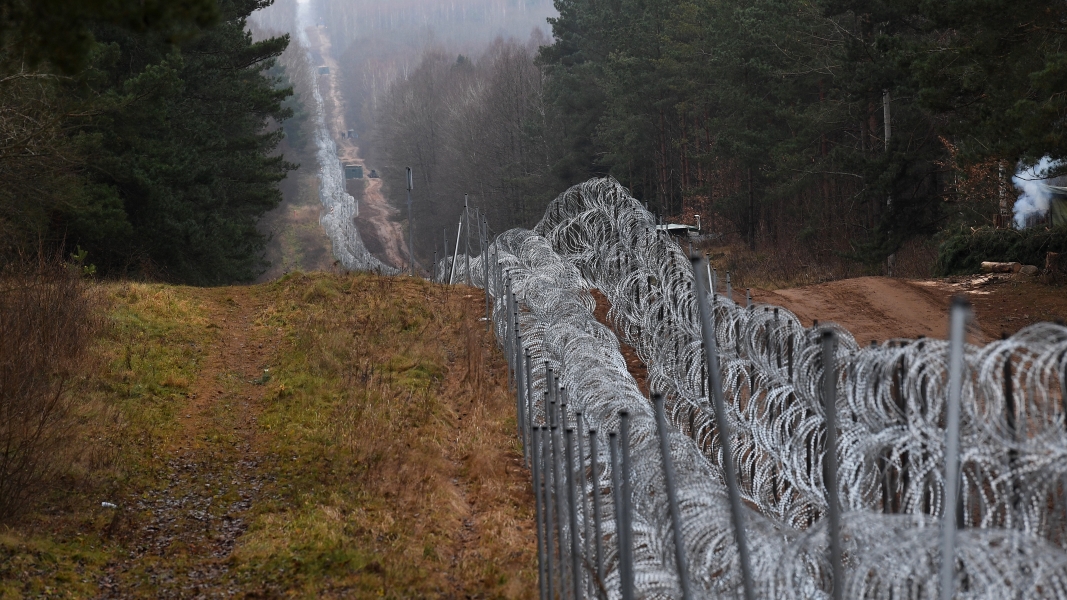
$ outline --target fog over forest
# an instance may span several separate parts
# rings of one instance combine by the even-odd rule
[[[391,217],[414,242],[414,258],[426,268],[454,230],[466,194],[494,232],[536,224],[550,200],[568,187],[595,176],[612,175],[662,219],[695,226],[697,214],[716,238],[777,255],[785,273],[820,265],[812,280],[882,272],[920,277],[975,268],[966,241],[943,243],[945,233],[1013,223],[1018,230],[1064,223],[1067,203],[1048,184],[1067,170],[1061,155],[1062,102],[1058,80],[1061,38],[1030,25],[1024,15],[1005,20],[897,3],[885,11],[827,3],[782,5],[747,1],[659,0],[638,3],[554,2],[547,0],[403,0],[395,2],[308,0],[306,11],[337,66],[329,81],[344,113],[344,132],[353,131],[361,160],[381,174],[380,193],[402,214]],[[279,0],[252,19],[264,31],[292,31],[297,0]],[[405,166],[414,169],[413,225],[406,222]],[[1046,164],[1052,171],[1027,178],[1028,167]],[[307,103],[299,83],[296,98]]]
[[[307,0],[315,22],[326,26],[344,73],[349,123],[359,130],[364,131],[381,95],[395,79],[410,75],[426,52],[436,52],[479,57],[496,38],[525,41],[536,35],[546,43],[551,32],[547,20],[557,15],[552,0],[398,0],[386,2],[367,0]],[[298,0],[277,0],[270,6],[254,14],[251,21],[263,30],[293,33]]]
[[[337,72],[331,75],[343,112],[343,130],[333,121],[334,137],[351,131],[361,161],[381,175],[382,187],[367,183],[369,193],[382,195],[397,209],[405,208],[404,168],[410,165],[415,170],[416,257],[428,266],[434,251],[441,251],[443,229],[452,229],[466,193],[498,229],[533,221],[557,186],[547,182],[548,148],[538,132],[530,136],[531,117],[544,114],[542,75],[535,63],[539,48],[552,42],[548,19],[557,15],[552,0],[402,0],[394,2],[372,2],[368,0],[311,0],[302,7],[305,21],[317,25],[315,39],[328,41]],[[309,114],[312,73],[307,72],[306,54],[314,65],[325,64],[315,48],[301,49],[299,35],[292,35],[294,43],[280,61],[303,109],[297,111],[298,118],[285,125],[290,142],[308,138],[298,117]],[[280,0],[253,15],[250,26],[257,37],[297,30],[298,1]],[[378,256],[400,235],[362,221],[363,242]],[[307,163],[309,156],[293,156],[294,162]],[[293,195],[301,187],[291,175]],[[364,187],[348,190],[359,197]]]

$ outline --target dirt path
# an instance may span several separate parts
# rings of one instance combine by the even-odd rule
[[[647,381],[648,377],[647,367],[638,356],[635,349],[627,343],[622,334],[615,327],[608,315],[612,305],[605,295],[598,289],[592,289],[590,292],[596,303],[594,315],[597,321],[606,326],[614,332],[619,342],[620,350],[627,365],[627,369],[637,384],[638,388],[647,398],[650,394]]]
[[[794,312],[808,326],[814,319],[836,322],[851,331],[860,344],[896,338],[934,337],[943,339],[947,336],[948,307],[952,295],[962,294],[972,302],[975,314],[975,325],[971,331],[971,342],[984,343],[999,337],[1001,332],[1012,333],[1035,322],[1061,320],[1067,317],[1067,294],[1062,287],[1045,285],[1035,281],[1014,279],[1010,276],[987,275],[928,280],[908,280],[879,277],[863,277],[798,288],[773,291],[753,290],[754,300],[783,306]]]
[[[118,522],[115,533],[131,550],[126,560],[109,565],[100,583],[103,598],[120,598],[144,595],[146,583],[155,597],[174,598],[217,596],[229,569],[227,560],[247,526],[245,515],[259,495],[265,480],[259,465],[262,459],[256,448],[256,422],[265,388],[262,384],[276,346],[268,330],[254,321],[260,308],[257,299],[244,288],[215,288],[195,291],[207,309],[215,335],[214,343],[204,348],[205,360],[196,380],[189,385],[188,403],[180,409],[178,428],[162,448],[156,486],[128,503],[124,523]]]
[[[366,247],[382,261],[394,267],[401,267],[408,263],[401,222],[397,220],[398,212],[386,199],[382,192],[382,178],[367,178],[362,200],[359,205],[359,215],[356,219],[356,224]],[[338,157],[344,164],[362,165],[366,176],[371,171],[360,154],[356,140],[341,136],[348,130],[345,119],[344,103],[339,82],[339,66],[331,53],[331,41],[324,27],[308,28],[308,35],[314,52],[318,53],[330,71],[328,76],[320,76],[320,82],[326,83],[323,92],[327,123],[337,146]]]

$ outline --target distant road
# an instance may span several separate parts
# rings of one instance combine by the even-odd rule
[[[356,224],[364,244],[368,250],[384,263],[399,268],[409,264],[401,222],[397,220],[398,211],[388,203],[382,192],[382,180],[367,178],[363,197],[359,203],[359,215],[356,219]],[[355,140],[341,137],[348,129],[345,117],[345,103],[340,89],[338,64],[332,55],[331,40],[326,26],[309,27],[307,33],[313,52],[321,56],[324,65],[329,68],[329,75],[319,76],[325,83],[323,96],[327,113],[326,118],[332,136],[337,146],[338,157],[346,164],[363,165],[365,176],[371,172],[360,155],[360,150]]]

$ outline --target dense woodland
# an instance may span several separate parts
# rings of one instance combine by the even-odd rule
[[[663,217],[692,223],[696,213],[714,229],[753,248],[803,255],[816,261],[845,261],[876,272],[909,240],[936,240],[961,227],[991,225],[997,214],[1010,208],[1016,194],[1010,179],[1019,166],[1067,154],[1064,117],[1067,110],[1067,5],[1046,0],[974,2],[731,0],[556,0],[559,17],[551,20],[552,41],[497,41],[473,58],[441,50],[427,51],[419,65],[395,81],[373,115],[373,150],[397,189],[402,165],[413,165],[421,175],[424,231],[418,238],[424,259],[440,244],[440,228],[451,227],[465,191],[488,212],[495,229],[535,222],[548,199],[569,185],[594,175],[611,174]]]
[[[453,235],[464,194],[487,215],[493,231],[534,224],[553,195],[590,176],[612,174],[665,219],[692,223],[698,213],[710,230],[753,249],[878,272],[891,254],[915,240],[936,244],[949,233],[992,224],[1015,199],[1010,177],[1022,165],[1065,157],[1067,6],[1047,0],[973,2],[724,0],[555,0],[428,0],[397,2],[316,0],[314,14],[328,28],[342,66],[348,118],[372,167],[380,169],[392,197],[402,203],[404,166],[416,169],[415,240],[424,264],[443,246],[442,229]],[[77,1],[0,0],[0,250],[6,257],[57,245],[107,274],[132,274],[199,284],[249,280],[263,270],[263,238],[256,221],[281,200],[277,185],[293,167],[277,149],[306,145],[299,117],[307,115],[289,87],[301,56],[291,49],[285,68],[276,62],[289,44],[286,35],[248,33],[248,16],[272,3],[267,0]]]
[[[284,134],[278,125],[292,114],[289,86],[274,61],[288,46],[287,36],[252,41],[245,19],[268,0],[87,1],[79,0],[0,0],[0,195],[0,251],[6,257],[59,247],[104,274],[124,274],[201,284],[248,280],[260,272],[264,238],[256,229],[256,220],[280,201],[277,184],[292,166],[274,152]]]

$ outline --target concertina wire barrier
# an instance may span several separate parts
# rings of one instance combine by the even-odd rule
[[[347,193],[344,170],[337,153],[337,148],[326,124],[324,100],[319,85],[320,78],[316,76],[312,80],[313,114],[315,127],[314,136],[316,147],[316,157],[319,164],[319,197],[324,209],[320,216],[320,223],[330,240],[334,255],[344,269],[352,271],[376,271],[383,274],[393,275],[399,273],[399,269],[386,265],[366,249],[356,226],[355,218],[359,216],[359,207],[354,197]],[[305,49],[304,58],[311,72],[317,72],[318,66],[312,62],[311,47],[307,34],[307,28],[313,25],[307,3],[299,3],[297,16],[299,25],[297,35],[298,44]]]
[[[501,234],[470,262],[470,279],[481,288],[488,274],[494,330],[507,355],[516,390],[519,431],[537,488],[542,597],[742,597],[744,584],[728,499],[724,452],[712,406],[696,301],[694,268],[675,241],[657,230],[653,217],[610,177],[580,184],[557,197],[533,231],[514,229]],[[830,323],[808,329],[784,307],[736,304],[708,268],[697,271],[712,290],[711,308],[738,492],[741,496],[754,596],[823,599],[834,586],[827,521],[826,442],[821,334],[828,329],[836,333],[837,495],[843,511],[838,539],[842,548],[844,581],[839,593],[848,598],[938,598],[940,522],[944,509],[945,401],[948,396],[948,343],[937,339],[893,340],[861,349],[847,331]],[[1038,323],[1005,340],[965,348],[960,445],[961,493],[952,509],[960,527],[955,546],[955,591],[967,598],[1067,598],[1067,423],[1064,412],[1067,327]],[[683,556],[676,547],[654,404],[640,392],[623,359],[615,333],[594,317],[593,287],[610,303],[609,320],[648,368],[648,389],[663,395]],[[443,260],[434,278],[447,282],[451,265]],[[456,261],[455,282],[466,277],[466,261]]]

